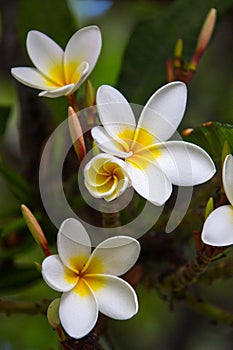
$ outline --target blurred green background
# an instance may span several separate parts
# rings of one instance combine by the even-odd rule
[[[189,98],[186,114],[180,129],[196,126],[210,120],[233,123],[233,48],[232,44],[233,32],[233,0],[218,0],[128,1],[30,0],[0,0],[0,37],[1,41],[0,74],[0,117],[1,157],[7,165],[12,166],[16,174],[22,171],[21,164],[25,159],[23,152],[27,146],[18,131],[24,124],[19,120],[22,113],[22,98],[18,95],[15,82],[9,74],[10,66],[31,64],[26,54],[25,43],[27,32],[32,29],[37,29],[49,35],[63,47],[76,29],[91,24],[96,24],[100,27],[103,38],[103,46],[100,58],[90,78],[95,88],[103,84],[115,85],[128,99],[131,103],[144,104],[154,91],[166,82],[165,60],[172,57],[176,40],[182,37],[184,44],[184,58],[189,60],[193,54],[199,30],[210,8],[215,7],[218,12],[216,28],[210,45],[200,62],[197,72],[189,86]],[[140,313],[130,321],[110,321],[108,333],[110,341],[103,339],[106,349],[125,350],[131,349],[190,350],[231,350],[233,346],[233,329],[213,322],[209,319],[194,312],[181,302],[171,306],[154,291],[141,285],[138,289]],[[33,261],[41,262],[43,258],[42,254],[30,238],[25,238],[26,227],[21,218],[19,208],[22,201],[22,193],[27,194],[24,184],[20,184],[20,194],[15,192],[14,182],[10,181],[5,169],[0,161],[0,220],[1,244],[0,255],[1,267],[0,298],[8,297],[25,300],[39,300],[57,296],[40,279],[33,283],[37,274]],[[58,349],[56,336],[43,316],[5,315],[0,313],[0,350],[31,350]],[[203,287],[204,296],[227,310],[232,310],[232,280],[220,280],[211,285]],[[22,250],[9,251],[9,257],[4,254],[4,239],[12,229],[11,225],[15,225],[27,242]],[[43,99],[44,108],[52,113],[55,125],[66,118],[67,103],[63,98],[55,100]],[[12,283],[4,289],[5,281],[10,279],[7,263],[12,257],[17,264],[27,264],[29,270],[17,284],[17,270],[12,271]],[[82,98],[84,91],[84,86],[78,92],[78,98]],[[31,114],[31,118],[36,126],[36,115]],[[32,137],[38,137],[36,130]],[[13,213],[15,221],[11,221]],[[8,276],[4,275],[6,269]],[[21,270],[19,276],[23,276]]]

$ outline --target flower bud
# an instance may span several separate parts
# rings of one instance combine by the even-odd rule
[[[209,12],[203,25],[198,38],[196,47],[194,55],[190,63],[189,68],[195,70],[199,60],[202,55],[206,49],[212,36],[216,20],[216,9],[212,8]]]
[[[55,329],[60,326],[59,312],[60,298],[56,298],[49,304],[47,312],[47,317],[48,321],[52,327],[53,328]]]
[[[48,246],[48,243],[46,238],[37,220],[30,210],[24,205],[21,205],[21,210],[26,223],[33,237],[37,244],[41,247],[47,257],[48,255],[49,257],[50,253]]]
[[[81,126],[78,118],[77,115],[72,107],[68,107],[68,122],[70,134],[73,143],[74,149],[79,160],[82,161],[86,154],[86,149]]]
[[[91,107],[91,106],[95,105],[95,90],[90,80],[87,80],[86,85],[85,97],[86,99],[86,105],[87,107]]]
[[[231,149],[228,141],[226,140],[223,145],[222,154],[221,161],[222,159],[222,166],[223,164],[225,159],[228,154],[231,154]]]
[[[210,197],[207,203],[205,211],[205,221],[207,218],[214,209],[214,204],[213,197]]]

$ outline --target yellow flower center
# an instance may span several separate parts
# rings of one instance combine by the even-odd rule
[[[94,256],[89,263],[87,263],[80,269],[76,258],[70,258],[70,267],[71,265],[73,270],[66,268],[65,271],[65,278],[68,283],[72,284],[77,283],[73,289],[76,293],[83,297],[87,296],[90,293],[87,284],[91,289],[94,292],[104,287],[105,283],[103,277],[100,278],[99,275],[104,273],[103,265],[100,259]]]
[[[143,128],[137,128],[135,131],[129,128],[125,128],[124,130],[116,135],[123,141],[121,144],[125,152],[132,152],[132,155],[125,160],[129,162],[133,165],[138,168],[143,169],[150,165],[151,162],[160,155],[160,151],[157,146],[155,138],[147,129]]]
[[[47,85],[50,86],[62,87],[62,86],[74,83],[75,84],[80,80],[81,76],[81,74],[77,69],[79,65],[77,62],[70,62],[65,66],[64,66],[60,64],[53,65],[50,69],[48,73],[47,81]]]

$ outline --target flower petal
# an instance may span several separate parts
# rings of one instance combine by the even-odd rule
[[[127,172],[132,182],[132,186],[134,187],[135,191],[139,193],[142,197],[146,199],[150,202],[154,204],[159,206],[164,204],[170,196],[172,191],[172,186],[170,181],[164,172],[158,167],[152,163],[143,169],[139,167],[135,164],[126,161],[127,167],[126,166]]]
[[[214,210],[207,218],[204,224],[202,232],[202,241],[207,244],[214,246],[227,246],[233,244],[233,207],[229,205],[224,205]]]
[[[28,53],[33,63],[37,69],[54,83],[54,85],[63,86],[65,81],[63,70],[63,51],[59,45],[46,35],[36,30],[33,30],[28,33],[26,44],[27,46]]]
[[[72,36],[67,44],[64,55],[64,64],[66,80],[70,82],[75,71],[80,64],[85,61],[89,64],[89,68],[88,75],[90,74],[94,67],[99,56],[102,44],[101,33],[97,26],[90,26],[83,28],[78,31]]]
[[[11,73],[15,79],[16,79],[20,82],[30,87],[38,89],[48,89],[48,90],[58,88],[55,86],[51,86],[51,82],[44,77],[37,69],[29,67],[16,67],[11,69]]]
[[[86,274],[94,274],[92,273],[101,274],[121,275],[126,272],[134,265],[138,258],[140,251],[140,246],[139,242],[135,239],[127,236],[116,236],[105,240],[98,245],[92,253],[85,267]]]
[[[173,135],[181,121],[185,110],[187,97],[187,89],[185,84],[181,82],[172,82],[162,87],[153,94],[146,104],[141,114],[138,124],[138,128],[143,128],[149,131],[154,136],[157,141],[164,141],[168,139]]]
[[[170,180],[174,185],[187,186],[191,186],[203,183],[210,179],[214,174],[216,170],[213,162],[209,155],[201,148],[198,146],[187,142],[179,141],[169,141],[157,146],[160,153],[158,157],[156,158],[156,162],[166,174]]]
[[[98,113],[102,124],[108,133],[112,138],[125,145],[125,143],[121,134],[128,133],[130,139],[132,139],[136,124],[134,115],[132,110],[128,102],[122,94],[116,89],[110,86],[106,85],[101,85],[98,90],[96,97]]]
[[[124,152],[124,149],[120,143],[111,138],[104,128],[100,126],[95,126],[97,127],[92,128],[91,132],[92,136],[100,149],[104,152],[117,156],[121,158],[125,158],[131,156],[132,152]]]
[[[228,155],[225,159],[223,167],[222,176],[223,184],[226,195],[232,206],[233,204],[233,159],[232,155]]]
[[[122,320],[128,319],[135,315],[138,311],[138,303],[137,296],[133,288],[125,281],[120,278],[114,276],[106,275],[94,275],[86,279],[91,289],[94,284],[94,292],[100,312],[107,316],[115,319]],[[101,285],[101,288],[95,288],[96,285]]]
[[[126,169],[125,162],[109,154],[104,153],[100,153],[91,159],[86,165],[84,169],[84,176],[88,183],[93,186],[100,186],[106,183],[106,176],[109,172],[107,167],[109,166],[113,167],[113,171],[116,168],[120,167],[124,170]]]
[[[76,288],[71,291],[67,293],[63,293],[60,303],[59,314],[60,320],[63,327],[70,337],[78,339],[83,337],[91,331],[95,324],[97,320],[98,316],[98,308],[97,303],[95,297],[93,293],[84,281],[80,281]]]
[[[46,283],[53,289],[60,292],[66,292],[71,290],[76,284],[78,280],[78,277],[73,275],[68,270],[64,265],[60,259],[58,255],[51,255],[44,259],[44,260],[42,264],[42,275]]]
[[[75,84],[71,92],[69,93],[74,93],[80,86],[86,78],[88,76],[89,70],[89,64],[86,62],[82,62],[78,67],[74,73],[72,77],[72,80],[74,83]],[[76,85],[75,83],[76,81]]]
[[[47,97],[54,98],[62,96],[71,94],[75,87],[75,85],[73,84],[68,84],[70,85],[65,85],[59,88],[49,89],[45,91],[40,92],[39,95],[41,97]]]
[[[61,259],[63,263],[73,271],[80,271],[85,263],[88,259],[91,251],[91,244],[90,239],[85,229],[81,223],[77,219],[69,218],[64,221],[61,226],[58,233],[57,240],[58,252]]]

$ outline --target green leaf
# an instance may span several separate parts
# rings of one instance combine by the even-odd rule
[[[9,106],[0,106],[0,140],[3,137],[5,132],[8,120],[10,115],[11,109]]]
[[[222,124],[218,122],[211,122],[205,124],[202,126],[195,129],[187,136],[183,136],[183,140],[194,143],[205,149],[215,162],[221,162],[222,157],[222,153],[225,142],[227,141],[229,146],[229,151],[233,152],[233,125],[226,124]]]
[[[165,63],[167,59],[173,57],[173,51],[177,39],[182,38],[184,46],[184,59],[190,60],[194,52],[198,35],[206,16],[211,8],[215,7],[220,15],[233,4],[233,0],[196,0],[195,2],[183,0],[178,0],[172,2],[169,6],[165,6],[161,10],[156,12],[154,18],[146,21],[142,21],[137,24],[129,41],[122,64],[122,68],[117,87],[131,102],[144,104],[154,91],[166,82],[166,72]]]
[[[20,199],[21,202],[26,202],[30,199],[32,194],[32,190],[28,183],[18,174],[17,175],[16,171],[10,168],[7,165],[6,166],[0,158],[0,175],[2,175],[4,179],[7,183],[12,193],[14,194],[16,198]]]
[[[41,1],[37,1],[19,0],[19,14],[18,27],[20,38],[25,48],[25,39],[28,31],[33,29],[38,30],[43,32],[47,35],[52,37],[58,44],[64,47],[66,44],[69,38],[73,33],[75,29],[74,26],[74,21],[71,15],[67,5],[67,1],[61,0],[57,3],[56,1],[52,0]]]
[[[0,273],[1,277],[0,282],[0,293],[3,294],[11,292],[15,293],[17,289],[24,289],[28,286],[32,284],[34,282],[40,277],[40,273],[39,272],[34,266],[28,265],[9,265],[11,266],[4,265],[0,266]]]

